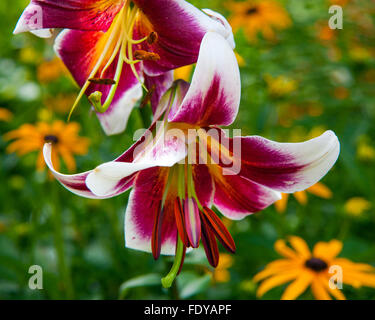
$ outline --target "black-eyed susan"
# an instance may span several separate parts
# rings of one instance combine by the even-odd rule
[[[71,122],[66,124],[62,121],[58,120],[50,124],[44,122],[40,122],[35,125],[29,124],[24,124],[18,129],[11,131],[4,135],[5,140],[14,140],[7,148],[7,152],[12,153],[16,153],[20,156],[39,150],[39,154],[36,165],[38,170],[44,169],[45,165],[42,151],[45,143],[48,142],[52,143],[54,146],[52,154],[52,160],[55,166],[60,167],[60,157],[62,158],[68,170],[73,172],[76,168],[76,164],[73,155],[83,155],[87,153],[89,143],[89,139],[78,135],[80,128],[79,123]]]
[[[37,69],[37,77],[39,82],[44,83],[48,83],[53,81],[56,80],[63,75],[68,75],[68,71],[61,60],[57,58],[55,58],[49,61],[46,61],[40,64]]]
[[[305,190],[293,193],[293,195],[298,202],[302,205],[306,205],[308,201],[307,192],[315,195],[321,198],[328,199],[332,198],[332,192],[327,186],[320,182],[316,183],[316,184]],[[286,209],[288,201],[289,195],[290,194],[282,193],[282,198],[279,200],[275,202],[275,207],[278,212],[283,213]]]
[[[291,20],[287,11],[278,2],[269,0],[257,1],[252,0],[248,1],[237,2],[231,1],[226,4],[227,8],[232,12],[229,21],[235,33],[242,27],[249,41],[255,41],[258,34],[260,33],[266,39],[271,40],[275,39],[275,30],[285,29],[291,25]]]
[[[330,280],[348,284],[356,288],[363,286],[375,287],[375,268],[370,265],[362,263],[356,263],[344,258],[338,258],[337,255],[341,252],[343,244],[337,240],[332,240],[328,242],[318,242],[311,253],[305,241],[299,237],[293,236],[288,238],[291,248],[282,240],[276,241],[274,246],[276,251],[285,258],[268,263],[265,269],[257,274],[253,280],[256,282],[262,281],[257,290],[257,296],[260,297],[273,288],[286,283],[293,282],[287,286],[281,298],[284,300],[292,300],[296,299],[310,287],[314,297],[319,300],[329,300],[333,298],[344,300],[345,296],[339,288],[330,285]],[[337,272],[338,268],[342,271]],[[340,273],[341,279],[338,278]]]

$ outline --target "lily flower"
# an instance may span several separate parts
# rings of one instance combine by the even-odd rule
[[[235,54],[225,39],[217,33],[208,32],[203,38],[196,68],[190,85],[182,80],[176,81],[173,86],[163,97],[155,113],[156,119],[161,119],[162,126],[157,122],[127,151],[114,161],[105,163],[90,171],[70,176],[59,173],[53,168],[50,157],[52,145],[46,144],[44,152],[46,161],[56,178],[68,189],[83,196],[106,198],[117,195],[132,187],[128,205],[125,215],[125,235],[127,247],[152,253],[156,260],[161,254],[176,256],[170,273],[161,281],[165,287],[169,287],[180,270],[187,248],[197,248],[202,241],[209,262],[215,268],[219,263],[219,252],[216,238],[231,253],[236,249],[233,239],[216,213],[210,208],[214,205],[226,217],[237,220],[267,207],[281,198],[280,192],[293,192],[305,189],[320,180],[333,165],[339,155],[339,142],[333,132],[328,131],[319,137],[303,143],[277,143],[258,136],[228,138],[218,126],[231,124],[237,115],[240,99],[240,77]]]
[[[63,1],[53,0],[32,0],[19,19],[14,34],[30,31],[40,36],[52,36],[51,28],[65,28],[58,36],[55,43],[55,50],[72,74],[78,85],[82,88],[72,108],[72,112],[85,92],[96,111],[104,131],[108,134],[120,133],[125,129],[129,115],[136,102],[142,97],[142,86],[154,95],[151,101],[155,109],[160,98],[173,82],[173,69],[196,62],[201,41],[205,33],[212,31],[221,34],[234,49],[234,42],[230,24],[219,14],[207,9],[202,11],[183,0],[67,0]]]

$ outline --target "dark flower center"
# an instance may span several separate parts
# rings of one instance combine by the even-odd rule
[[[57,136],[53,135],[47,135],[44,137],[44,141],[50,143],[57,144],[59,140]]]
[[[247,15],[252,15],[258,12],[258,8],[256,7],[253,7],[249,8],[246,12]]]
[[[311,258],[305,262],[305,266],[308,268],[309,268],[314,271],[319,272],[323,271],[323,270],[327,269],[328,266],[326,262],[318,258]]]

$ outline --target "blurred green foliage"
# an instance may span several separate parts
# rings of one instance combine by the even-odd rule
[[[44,172],[35,172],[36,152],[20,158],[5,151],[8,143],[0,137],[0,289],[0,299],[115,299],[120,298],[147,299],[188,298],[217,299],[254,299],[256,287],[250,279],[269,262],[278,257],[273,248],[274,240],[293,234],[303,237],[311,246],[318,241],[336,238],[345,242],[342,256],[357,261],[375,265],[375,216],[373,208],[358,216],[347,215],[344,208],[345,201],[353,197],[362,197],[375,204],[375,176],[374,159],[363,159],[358,156],[358,145],[365,139],[370,146],[375,147],[375,48],[374,7],[371,0],[351,1],[344,8],[344,29],[337,31],[334,38],[325,42],[319,39],[319,26],[327,25],[329,0],[292,0],[283,2],[293,21],[290,28],[277,32],[277,41],[269,41],[261,38],[255,43],[248,43],[242,31],[235,35],[237,50],[246,63],[241,67],[242,87],[242,100],[240,112],[233,128],[241,128],[243,135],[254,134],[281,141],[306,140],[310,131],[317,127],[334,130],[341,143],[341,153],[338,163],[322,182],[333,191],[333,198],[327,200],[308,194],[308,205],[302,206],[291,197],[286,212],[281,214],[272,206],[241,221],[232,222],[230,229],[238,248],[230,269],[230,280],[224,283],[213,283],[208,275],[212,272],[201,249],[187,257],[183,272],[173,290],[164,290],[156,282],[157,275],[166,275],[172,261],[166,256],[155,262],[150,254],[124,248],[123,222],[129,192],[114,199],[98,201],[83,199],[68,192]],[[10,109],[15,116],[8,122],[0,122],[0,135],[27,123],[35,123],[41,119],[41,110],[45,109],[47,97],[76,93],[77,89],[69,77],[63,76],[42,85],[37,78],[38,65],[54,57],[51,41],[40,39],[30,34],[13,35],[12,31],[24,7],[28,4],[27,0],[0,1],[0,107]],[[76,157],[78,171],[90,169],[103,162],[111,160],[131,145],[133,132],[144,125],[138,108],[133,111],[126,133],[109,138],[104,135],[95,116],[89,112],[89,104],[85,101],[73,115],[73,120],[82,124],[81,134],[92,139],[88,155]],[[281,75],[298,82],[297,90],[284,95],[271,95],[264,77],[268,74],[274,77]],[[44,289],[32,291],[28,286],[28,268],[35,263],[44,269]],[[348,299],[375,299],[375,290],[367,288],[354,289],[344,285],[344,292]],[[220,0],[191,1],[200,8],[210,8],[229,16],[229,12]],[[265,294],[266,299],[279,299],[282,291],[282,286]],[[305,108],[316,105],[322,111],[311,114]],[[52,117],[66,120],[67,113],[55,112]],[[313,298],[308,291],[302,298]]]

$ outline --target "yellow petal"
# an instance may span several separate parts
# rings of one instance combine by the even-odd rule
[[[319,197],[327,199],[332,198],[332,192],[327,186],[322,183],[319,182],[307,189],[307,191]]]
[[[294,300],[300,296],[307,288],[311,283],[313,278],[313,274],[310,272],[302,272],[300,276],[293,282],[287,287],[281,298],[283,300]]]
[[[308,200],[307,197],[307,195],[305,191],[298,191],[293,194],[297,201],[302,205],[306,205]]]
[[[291,272],[287,272],[282,274],[276,275],[265,280],[264,280],[258,288],[256,295],[259,297],[263,296],[266,292],[275,287],[288,282],[294,279],[298,276],[301,271],[300,269],[297,271]]]
[[[279,253],[281,255],[288,258],[294,259],[298,259],[298,257],[296,253],[290,248],[287,246],[284,240],[280,239],[281,240],[277,240],[274,245],[275,251]]]
[[[332,300],[327,291],[324,285],[321,283],[319,278],[317,277],[313,279],[311,286],[312,292],[314,296],[317,300]]]
[[[309,259],[311,257],[311,253],[309,248],[306,243],[302,238],[295,236],[289,236],[288,239],[293,248],[299,253],[299,255],[305,259]]]
[[[329,242],[318,242],[315,246],[313,250],[313,256],[317,258],[320,258],[324,260],[330,260],[336,257],[341,251],[343,246],[341,241],[336,240],[332,240]]]
[[[286,212],[285,211],[287,206],[288,200],[289,195],[285,193],[282,193],[282,198],[274,203],[275,205],[276,210],[280,213]]]

